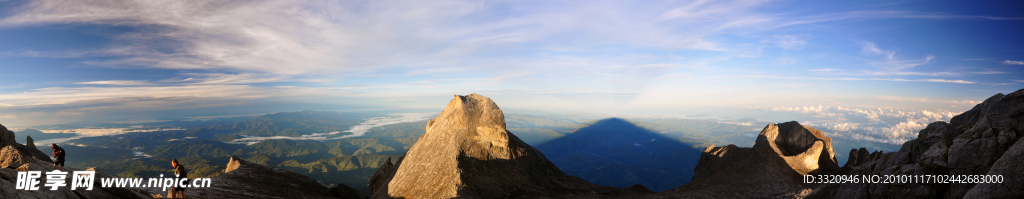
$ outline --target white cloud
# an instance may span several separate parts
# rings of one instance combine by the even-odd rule
[[[1004,60],[1006,61],[1002,62],[1003,64],[1012,65],[1024,65],[1024,61],[1020,61]]]
[[[840,71],[843,69],[836,69],[827,68],[823,69],[813,69],[808,71],[819,72],[827,72]]]
[[[749,108],[755,109],[801,113],[818,118],[813,120],[799,121],[801,124],[821,129],[833,137],[888,143],[897,145],[916,138],[918,132],[929,124],[936,121],[948,121],[960,112],[922,110],[918,111],[885,109],[880,108],[870,109],[849,108],[838,106],[824,106],[796,107],[785,107],[781,106],[769,107],[758,106]],[[900,98],[896,97],[895,100],[907,100],[929,102],[934,101],[923,98]]]
[[[883,50],[879,48],[878,47],[875,43],[871,42],[863,42],[862,52],[875,55],[882,55],[886,57],[887,59],[891,60],[895,58],[895,56],[894,58],[896,52],[893,50]]]
[[[973,84],[977,82],[975,82],[963,80],[955,80],[937,79],[924,79],[918,81],[931,82],[952,83],[969,84]]]

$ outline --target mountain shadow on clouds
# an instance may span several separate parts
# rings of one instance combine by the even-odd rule
[[[693,148],[693,143],[684,143],[637,126],[630,122],[619,118],[607,118],[599,121],[587,127],[582,128],[573,133],[557,139],[541,144],[536,147],[540,151],[565,173],[580,177],[592,183],[608,186],[621,187],[627,187],[637,184],[641,184],[653,191],[658,192],[678,187],[689,182],[693,178],[694,169],[703,151]]]

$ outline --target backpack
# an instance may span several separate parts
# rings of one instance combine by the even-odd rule
[[[64,159],[65,157],[65,152],[63,148],[59,147],[58,147],[56,151],[56,152],[58,159]]]

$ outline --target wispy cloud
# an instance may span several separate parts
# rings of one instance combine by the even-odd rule
[[[1006,74],[1007,72],[998,71],[990,70],[985,70],[987,71],[970,72],[968,73],[975,74],[981,74],[985,75],[998,74]]]
[[[151,85],[151,83],[150,83],[145,80],[103,80],[101,81],[77,82],[76,84],[98,85],[104,85],[125,86],[132,86],[147,85]]]
[[[891,60],[895,58],[896,51],[892,50],[883,50],[879,48],[878,47],[875,43],[871,42],[863,42],[862,52],[875,55],[881,55],[885,57],[889,60]]]
[[[771,43],[780,48],[788,50],[798,50],[804,47],[808,43],[806,39],[798,36],[792,35],[777,35],[763,42]]]
[[[924,79],[918,81],[931,82],[952,83],[969,84],[973,84],[977,82],[975,82],[963,80],[955,80],[937,79]]]
[[[1018,61],[1006,60],[1002,62],[1003,64],[1010,65],[1024,65],[1024,61]]]

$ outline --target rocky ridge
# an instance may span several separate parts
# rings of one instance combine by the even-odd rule
[[[442,113],[428,122],[425,133],[411,148],[408,152],[395,163],[386,162],[369,181],[373,193],[372,198],[495,198],[580,197],[601,197],[622,196],[637,193],[644,193],[647,189],[640,187],[628,188],[624,189],[591,184],[577,177],[567,175],[561,171],[542,154],[505,129],[504,114],[491,99],[477,94],[463,96],[454,96]]]
[[[848,174],[855,175],[950,175],[954,176],[967,175],[1001,175],[1005,181],[1001,183],[918,183],[874,184],[860,183],[830,184],[817,188],[807,198],[1020,198],[1024,196],[1024,156],[1024,128],[1024,89],[1004,95],[998,94],[993,96],[969,110],[952,118],[949,123],[941,121],[932,123],[918,133],[917,139],[905,142],[899,151],[870,156],[871,160],[857,159],[861,164],[852,168]]]

